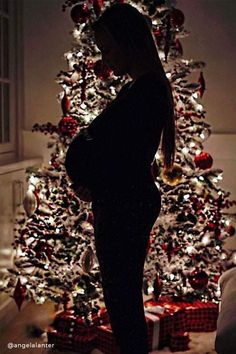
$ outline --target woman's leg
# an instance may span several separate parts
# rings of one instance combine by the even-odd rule
[[[142,293],[143,277],[143,269],[149,236],[152,227],[159,213],[160,207],[160,201],[153,202],[141,202],[130,204],[121,204],[113,203],[109,205],[103,206],[95,211],[95,233],[97,254],[100,265],[105,302],[110,318],[112,329],[119,345],[121,354],[148,354],[147,328],[144,313]]]

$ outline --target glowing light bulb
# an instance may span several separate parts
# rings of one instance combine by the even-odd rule
[[[187,195],[183,195],[185,196],[183,197],[186,202],[189,198],[191,196],[189,194],[185,194]]]
[[[169,80],[171,77],[171,73],[167,72],[166,75],[166,76]]]
[[[225,222],[225,225],[228,226],[229,226],[231,222],[230,221],[228,218]]]
[[[182,150],[183,153],[186,154],[189,152],[189,149],[186,147],[185,146]]]
[[[186,249],[188,253],[192,253],[194,249],[194,247],[192,246],[188,246]]]
[[[209,244],[210,243],[210,239],[209,235],[204,235],[202,239],[202,244],[205,246]]]
[[[192,148],[193,147],[196,145],[195,142],[190,142],[189,146]]]

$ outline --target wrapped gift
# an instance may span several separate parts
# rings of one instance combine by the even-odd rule
[[[188,347],[189,341],[190,341],[188,332],[173,332],[170,337],[170,342],[169,346],[172,352],[181,351],[186,351],[190,348]]]
[[[97,335],[96,348],[100,350],[102,353],[107,354],[119,354],[119,352],[118,347],[111,328],[110,324],[103,324],[105,325],[98,326],[97,329]]]
[[[212,302],[203,302],[199,300],[192,302],[187,302],[181,301],[175,302],[169,298],[161,298],[159,302],[151,301],[145,302],[145,306],[151,307],[160,306],[164,307],[165,312],[173,313],[174,329],[175,332],[182,331],[196,331],[209,332],[215,330],[219,311],[218,305]]]
[[[169,302],[165,302],[161,303],[154,301],[147,301],[145,304],[145,310],[146,314],[151,313],[158,317],[160,321],[159,328],[160,326],[159,333],[159,343],[158,347],[160,348],[164,346],[169,345],[170,338],[170,334],[174,331],[184,331],[186,326],[185,310],[179,306],[175,304]]]
[[[56,348],[60,350],[70,350],[76,352],[80,354],[90,354],[93,349],[95,349],[96,345],[96,335],[94,334],[90,335],[76,336],[70,335],[72,334],[61,333],[54,329],[52,329],[48,331],[48,343],[53,344],[54,344],[54,348]]]
[[[172,321],[172,317],[166,314],[161,316],[151,313],[145,312],[148,330],[148,339],[149,351],[155,350],[161,346],[165,346],[169,341],[170,332],[172,329],[173,325]],[[105,354],[118,354],[118,347],[111,328],[110,324],[106,324],[97,327],[97,348]]]
[[[91,315],[89,321],[84,317],[75,314],[72,308],[61,312],[57,314],[55,318],[53,323],[53,327],[60,333],[68,333],[66,334],[72,333],[75,335],[83,336],[88,336],[93,333],[95,333],[96,326],[104,323],[108,323],[109,319],[107,311],[104,307],[97,312]]]
[[[47,333],[48,341],[48,343],[53,344],[53,349],[57,348],[61,350],[70,350],[72,351],[74,349],[72,337],[69,337],[69,335],[65,333],[58,333],[57,330],[53,329],[49,329]]]
[[[212,302],[193,301],[195,302],[191,303],[181,303],[181,305],[185,308],[186,318],[186,331],[209,332],[216,330],[217,321],[219,310],[219,309],[218,305]]]

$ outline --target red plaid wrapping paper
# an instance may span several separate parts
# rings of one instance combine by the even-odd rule
[[[116,341],[113,335],[113,333],[110,324],[105,324],[107,325],[102,325],[97,327],[97,335],[96,348],[100,350],[102,353],[107,354],[119,354],[118,347],[116,343]]]
[[[188,332],[173,332],[171,335],[170,340],[170,344],[169,346],[172,352],[179,351],[186,351],[190,348],[188,347],[189,341],[190,341]]]
[[[158,349],[159,346],[163,346],[169,343],[169,331],[171,327],[172,329],[173,324],[172,319],[169,315],[167,316],[165,315],[161,317],[150,313],[145,313],[147,323],[148,331],[148,339],[149,351],[153,350]],[[110,324],[105,324],[107,325],[102,325],[97,327],[97,348],[105,354],[118,354],[118,349],[115,338],[114,338]]]
[[[151,314],[152,312],[152,307],[156,316],[160,317],[159,348],[169,344],[170,339],[170,335],[173,331],[177,332],[178,331],[184,331],[186,326],[186,321],[185,310],[179,306],[175,304],[168,302],[163,302],[161,303],[153,301],[146,301],[145,306]],[[156,308],[158,311],[158,307],[163,313],[161,314],[155,312]]]
[[[108,318],[107,309],[103,308],[99,310],[97,314],[93,314],[92,318],[92,322],[91,325],[88,325],[85,320],[85,319],[80,316],[75,315],[73,310],[71,309],[66,310],[59,313],[56,316],[53,323],[53,327],[59,332],[62,333],[66,333],[68,334],[72,332],[75,335],[83,336],[81,335],[87,336],[95,332],[96,326],[109,321],[109,316]]]
[[[60,350],[71,350],[79,353],[80,354],[90,354],[93,349],[95,348],[96,344],[96,336],[95,334],[87,336],[76,336],[74,337],[65,333],[61,333],[56,331],[57,330],[51,330],[47,333],[48,335],[48,343],[54,344],[54,348],[58,348]]]
[[[212,302],[204,302],[197,300],[192,303],[186,302],[174,302],[169,299],[164,298],[164,299],[157,302],[153,301],[149,301],[145,303],[145,306],[163,306],[167,312],[174,312],[173,321],[174,319],[174,332],[182,331],[186,331],[209,332],[215,330],[219,311],[218,305]]]
[[[180,303],[180,306],[185,309],[186,317],[186,331],[206,332],[210,332],[216,330],[217,320],[219,311],[219,307],[216,303],[208,302],[195,301],[192,303]]]

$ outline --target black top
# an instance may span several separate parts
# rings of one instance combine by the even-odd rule
[[[172,113],[172,99],[168,80],[165,78],[160,79],[157,74],[149,72],[141,76],[135,81],[124,85],[114,101],[97,117],[93,121],[88,128],[88,133],[93,137],[95,156],[95,166],[94,185],[92,189],[93,194],[98,197],[106,194],[113,195],[127,194],[130,190],[135,189],[142,190],[149,184],[153,184],[150,166],[153,160],[159,145],[161,135],[165,122]]]

